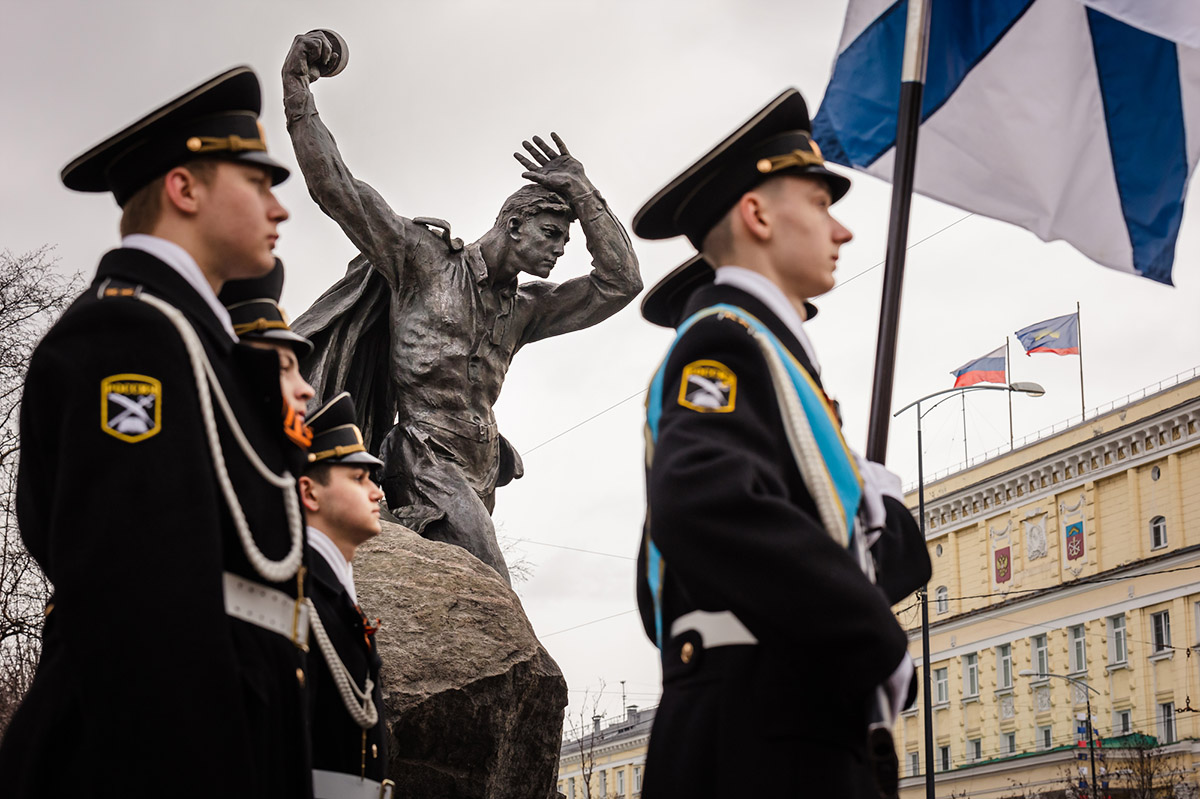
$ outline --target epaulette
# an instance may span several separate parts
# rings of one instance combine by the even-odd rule
[[[432,232],[438,235],[446,244],[453,253],[462,250],[464,245],[462,240],[458,238],[452,238],[449,223],[442,219],[426,217],[417,217],[412,220],[413,222],[424,226]]]
[[[116,297],[122,297],[137,298],[141,293],[143,289],[143,285],[114,278],[107,278],[98,286],[97,297],[101,299]]]

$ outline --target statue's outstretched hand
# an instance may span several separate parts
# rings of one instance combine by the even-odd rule
[[[335,56],[333,47],[325,34],[319,31],[312,31],[295,37],[284,63],[283,71],[285,75],[289,74],[306,77],[310,83],[317,80],[327,68]]]
[[[564,196],[567,200],[576,200],[595,189],[585,174],[582,164],[570,154],[562,139],[552,131],[551,136],[557,147],[557,151],[538,136],[534,136],[532,145],[529,141],[522,141],[523,146],[534,159],[534,162],[520,153],[514,153],[514,157],[527,169],[521,176]]]

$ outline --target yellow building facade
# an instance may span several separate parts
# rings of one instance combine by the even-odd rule
[[[568,799],[633,799],[640,796],[650,732],[656,708],[640,710],[635,706],[629,706],[623,719],[602,726],[602,718],[595,718],[591,729],[566,736],[560,750],[558,792]]]
[[[1097,735],[1111,748],[1136,733],[1152,736],[1170,752],[1175,783],[1196,784],[1192,760],[1200,748],[1200,690],[1200,650],[1190,650],[1200,639],[1200,379],[1192,376],[1014,450],[925,486],[926,536],[934,574],[928,585],[936,795],[985,797],[1050,796],[1081,777],[1078,743],[1088,698]],[[895,728],[904,799],[925,797],[924,708],[920,698],[915,709],[902,716]],[[920,605],[914,596],[896,606],[908,631],[912,657],[922,666]],[[1112,753],[1100,760],[1114,797],[1121,795],[1119,775],[1108,771]],[[907,497],[910,507],[917,508],[916,490]]]

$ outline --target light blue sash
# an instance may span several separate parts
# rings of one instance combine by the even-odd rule
[[[681,337],[699,320],[719,314],[732,318],[767,338],[781,357],[806,416],[822,457],[826,475],[805,475],[806,482],[814,477],[830,481],[846,519],[846,529],[851,536],[862,493],[862,486],[853,457],[842,436],[836,413],[810,375],[791,353],[763,323],[742,309],[728,304],[719,304],[697,312],[679,326],[677,335],[651,382],[646,400],[647,468],[652,465],[654,445],[657,441],[662,413],[666,363]],[[654,599],[657,643],[661,650],[663,643],[663,631],[661,594],[665,572],[665,562],[647,530],[645,538],[647,572],[645,576]]]

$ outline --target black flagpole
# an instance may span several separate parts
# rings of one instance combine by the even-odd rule
[[[930,11],[933,0],[909,0],[900,91],[890,218],[866,452],[867,459],[881,463],[885,462],[891,410],[900,304],[906,251],[918,136],[926,68]]]
[[[900,88],[891,209],[866,452],[867,459],[881,463],[885,462],[891,409],[900,304],[919,126],[926,68],[931,0],[908,0],[907,19]],[[890,799],[898,796],[898,764],[891,732],[890,708],[880,707],[883,722],[872,723],[868,737],[868,750],[880,796]],[[932,765],[926,757],[927,787],[932,785]]]

